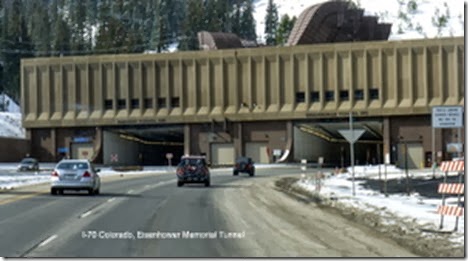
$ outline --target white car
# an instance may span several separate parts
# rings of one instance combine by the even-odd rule
[[[51,182],[51,191],[50,189],[52,195],[61,194],[66,190],[72,190],[76,191],[85,190],[91,195],[100,193],[100,186],[101,184],[99,174],[98,176],[99,169],[95,169],[93,165],[87,160],[64,159],[58,163],[52,173]]]

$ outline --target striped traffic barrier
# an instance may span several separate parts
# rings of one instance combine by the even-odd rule
[[[438,206],[437,213],[442,215],[449,216],[457,216],[457,217],[465,215],[464,214],[464,208],[462,207],[454,206],[450,206],[444,205],[446,206]]]
[[[441,163],[440,168],[443,172],[457,172],[464,171],[464,161],[458,160],[460,161],[445,161]]]
[[[463,194],[464,192],[464,184],[458,183],[440,183],[438,189],[438,193],[443,194]]]
[[[438,193],[442,194],[442,205],[438,206],[437,213],[441,215],[440,229],[444,228],[443,227],[444,216],[456,216],[456,219],[454,231],[458,229],[458,218],[464,214],[464,208],[459,206],[461,202],[461,195],[464,194],[464,184],[460,181],[462,181],[462,176],[461,176],[464,172],[464,161],[445,161],[441,163],[440,168],[445,174],[444,177],[444,183],[439,184],[438,189]],[[457,206],[449,206],[445,205],[445,194],[453,194],[458,195],[458,202]],[[459,183],[446,183],[447,179],[448,172],[459,172]]]

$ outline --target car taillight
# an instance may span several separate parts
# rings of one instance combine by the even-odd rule
[[[87,171],[85,171],[83,175],[83,177],[91,177],[91,174]]]
[[[51,176],[56,177],[60,176],[59,175],[57,171],[53,171],[51,175]]]
[[[178,168],[176,173],[179,175],[183,175],[184,172],[182,168]]]

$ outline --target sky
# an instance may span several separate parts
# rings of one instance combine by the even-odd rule
[[[450,17],[447,30],[444,30],[440,36],[444,37],[453,36],[464,36],[464,25],[459,16],[464,20],[464,1],[460,0],[415,0],[419,3],[418,11],[411,19],[415,25],[420,24],[427,36],[419,34],[414,30],[410,30],[402,34],[398,34],[398,13],[399,7],[398,0],[387,0],[383,1],[371,0],[352,0],[365,10],[365,15],[377,15],[380,17],[379,22],[393,23],[392,32],[390,36],[390,40],[430,38],[437,37],[437,29],[432,25],[431,21],[438,7],[441,13],[445,13],[444,3],[447,3]],[[291,17],[294,16],[299,17],[302,11],[315,4],[326,2],[326,0],[274,0],[278,8],[278,14],[280,19],[282,15],[287,14]],[[268,0],[256,0],[254,3],[255,10],[254,17],[257,23],[256,30],[260,42],[264,42],[264,31],[265,27],[264,22]]]

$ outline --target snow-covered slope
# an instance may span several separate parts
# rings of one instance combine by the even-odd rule
[[[18,104],[16,104],[16,102],[12,100],[9,96],[4,94],[0,94],[0,104],[6,104],[7,106],[6,111],[9,112],[20,113],[20,108]]]
[[[464,20],[464,1],[460,0],[418,0],[418,11],[415,15],[411,16],[411,20],[414,25],[421,25],[423,32],[427,35],[423,35],[414,30],[408,31],[403,34],[398,34],[398,25],[399,21],[398,16],[399,5],[397,0],[387,0],[383,1],[371,0],[354,0],[359,6],[365,10],[365,15],[376,15],[380,17],[380,22],[384,22],[393,23],[392,30],[390,37],[391,40],[425,38],[423,37],[432,38],[437,36],[437,30],[431,22],[437,8],[439,9],[441,13],[445,13],[444,3],[447,3],[449,10],[450,17],[447,29],[442,32],[439,36],[443,37],[452,36],[464,36],[464,25],[461,20]],[[328,0],[273,0],[278,7],[278,12],[279,18],[285,14],[298,17],[305,8],[316,4],[325,2]],[[264,42],[264,31],[265,27],[264,22],[266,14],[266,9],[268,4],[268,0],[256,0],[254,3],[255,10],[254,17],[256,21],[256,31],[259,42]]]
[[[0,112],[0,137],[26,138],[25,137],[25,131],[23,127],[22,129],[21,118],[21,113],[13,112]]]
[[[22,116],[20,108],[11,98],[6,95],[2,94],[0,96],[0,103],[7,104],[6,112],[0,112],[0,137],[24,138],[25,138],[25,131],[22,127]]]

